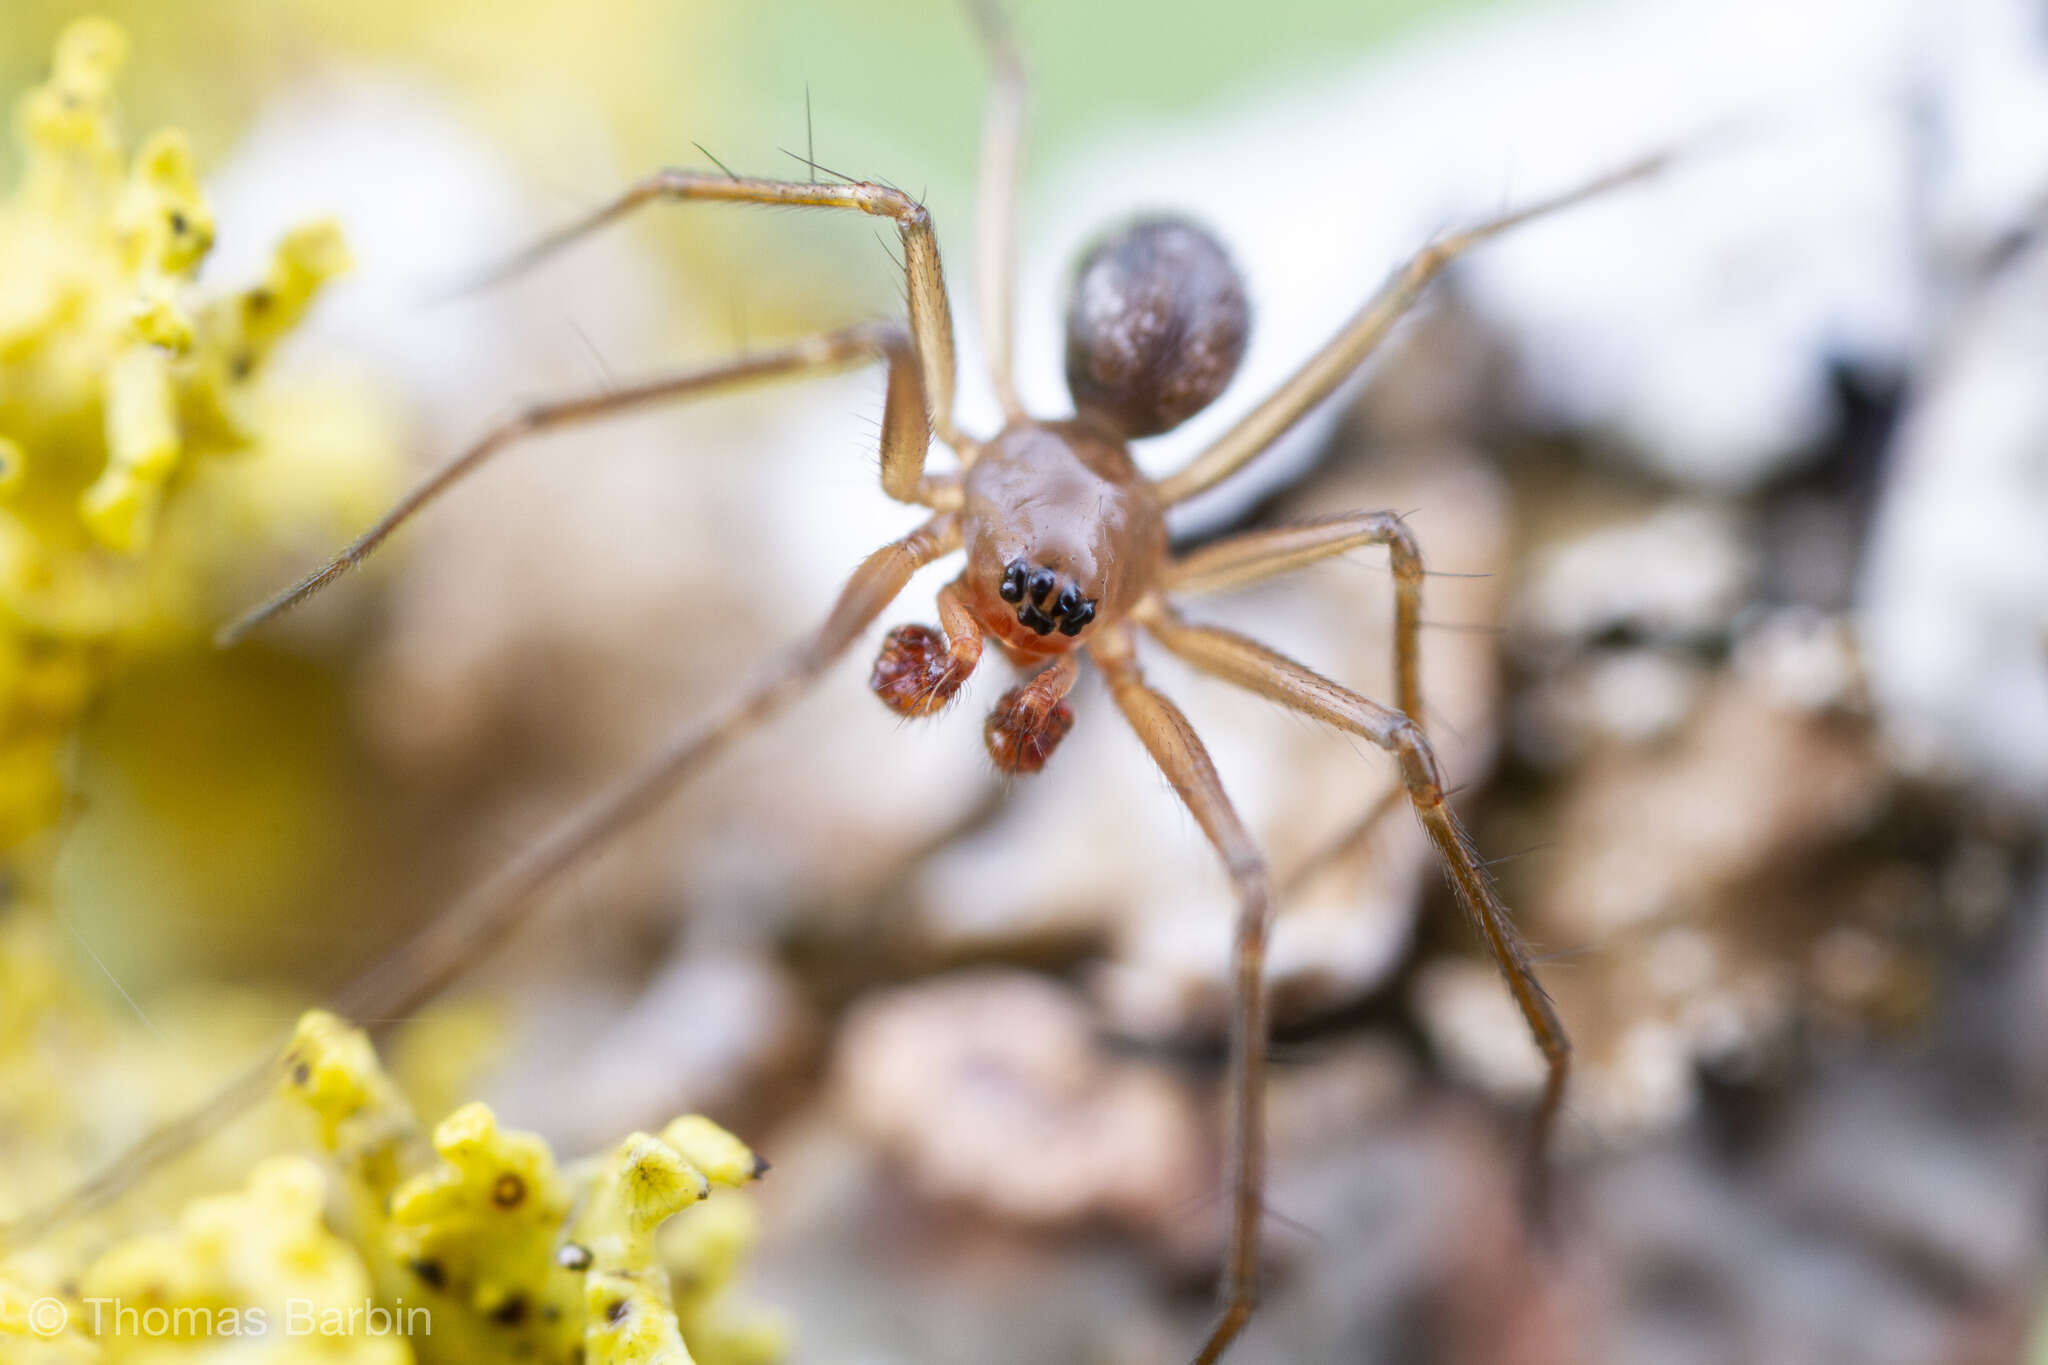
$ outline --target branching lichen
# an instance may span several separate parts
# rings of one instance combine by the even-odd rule
[[[728,1325],[721,1298],[751,1238],[751,1214],[744,1202],[727,1195],[699,1209],[717,1187],[738,1188],[766,1169],[742,1142],[700,1115],[679,1118],[657,1135],[633,1133],[607,1155],[561,1166],[537,1136],[502,1128],[487,1105],[466,1104],[423,1137],[398,1091],[377,1067],[366,1036],[330,1015],[316,1012],[305,1017],[287,1060],[289,1086],[316,1115],[322,1142],[336,1157],[347,1196],[351,1235],[370,1262],[382,1302],[428,1307],[434,1322],[433,1356],[454,1360],[669,1362],[742,1365],[776,1358],[778,1334],[758,1324]],[[661,1235],[684,1211],[675,1237]]]
[[[16,110],[26,171],[0,207],[0,1352],[23,1365],[244,1360],[290,1365],[614,1361],[750,1365],[780,1354],[776,1331],[725,1316],[725,1290],[753,1237],[752,1207],[730,1191],[764,1169],[743,1143],[701,1117],[627,1137],[611,1154],[561,1166],[540,1137],[503,1128],[485,1105],[463,1105],[427,1133],[359,1030],[328,1014],[307,1014],[293,1041],[280,1104],[215,1144],[217,1158],[128,1189],[124,1205],[67,1223],[61,1236],[10,1238],[9,1222],[219,1083],[265,1010],[210,1009],[230,1024],[123,1017],[68,949],[47,874],[49,840],[67,795],[62,757],[84,714],[138,648],[202,642],[211,607],[200,585],[287,519],[386,497],[393,442],[349,391],[281,393],[260,379],[265,361],[348,258],[336,229],[321,223],[287,233],[254,286],[208,297],[197,285],[216,227],[184,137],[159,131],[127,154],[113,96],[127,41],[114,24],[86,18],[63,32],[49,76]],[[213,472],[251,453],[285,472],[229,489]],[[464,1046],[432,1032],[434,1090],[448,1089]],[[240,1188],[219,1194],[221,1161],[241,1161]]]
[[[100,1158],[206,1093],[256,1037],[249,1022],[221,1024],[227,1009],[196,1020],[168,1005],[145,1027],[97,977],[91,952],[66,940],[71,911],[52,889],[55,836],[68,796],[66,755],[87,712],[107,694],[126,660],[147,651],[203,648],[221,572],[274,526],[303,534],[311,522],[344,519],[390,484],[396,449],[378,405],[353,386],[268,380],[263,363],[348,258],[332,224],[312,224],[286,234],[261,281],[239,293],[209,293],[196,283],[216,230],[184,136],[160,130],[129,155],[114,94],[128,43],[118,26],[88,17],[62,31],[46,79],[17,100],[13,128],[24,155],[21,179],[0,198],[0,1220],[82,1177]],[[246,774],[194,773],[190,786],[215,790]]]
[[[152,133],[130,159],[124,152],[113,87],[127,50],[122,30],[103,20],[83,18],[63,31],[48,79],[19,101],[14,128],[26,160],[22,180],[0,206],[0,850],[12,849],[53,823],[62,807],[61,748],[133,639],[157,628],[164,564],[151,562],[168,501],[209,460],[301,439],[275,419],[256,379],[273,346],[296,326],[325,282],[348,266],[348,253],[332,223],[303,225],[278,244],[264,279],[239,292],[202,297],[195,278],[214,241],[215,225],[185,137],[172,129]]]

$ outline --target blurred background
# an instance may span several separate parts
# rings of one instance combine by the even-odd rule
[[[1659,179],[1533,226],[1461,263],[1364,374],[1250,471],[1184,510],[1182,541],[1328,512],[1390,506],[1409,516],[1430,567],[1424,676],[1432,735],[1579,1050],[1562,1142],[1557,1244],[1532,1242],[1514,1206],[1515,1143],[1542,1066],[1406,815],[1352,833],[1392,783],[1381,756],[1147,657],[1203,734],[1288,892],[1272,960],[1278,1015],[1265,1304],[1232,1361],[2048,1361],[2041,1305],[2048,1182],[2048,940],[2039,852],[2048,784],[2048,18],[2040,0],[1431,0],[1097,5],[1016,0],[1037,102],[1022,208],[1019,380],[1035,411],[1059,416],[1062,276],[1078,245],[1124,212],[1179,207],[1213,224],[1238,254],[1257,310],[1246,368],[1215,410],[1140,453],[1168,471],[1298,365],[1392,267],[1433,234],[1677,141],[1685,151]],[[245,283],[292,224],[334,216],[355,258],[268,366],[265,383],[331,404],[227,475],[263,513],[207,522],[159,627],[129,638],[64,741],[65,815],[16,864],[58,913],[68,969],[121,1020],[248,1056],[303,1005],[338,988],[813,625],[861,555],[911,524],[877,487],[878,373],[806,381],[616,421],[516,447],[318,602],[224,654],[209,629],[322,559],[415,479],[525,401],[610,385],[901,309],[895,246],[863,219],[735,208],[654,208],[511,283],[449,298],[449,286],[665,163],[805,178],[796,154],[924,196],[947,254],[970,428],[991,425],[972,309],[973,186],[985,65],[954,3],[137,1],[97,5],[134,39],[120,95],[128,129],[184,128],[220,226],[202,285]],[[396,1045],[449,1056],[439,1093],[474,1095],[573,1152],[697,1109],[774,1161],[744,1295],[789,1324],[794,1361],[1177,1361],[1206,1322],[1220,1248],[1219,1123],[1230,903],[1220,869],[1091,676],[1075,692],[1076,730],[1041,778],[999,780],[977,735],[1007,669],[996,659],[947,717],[902,725],[862,686],[877,631],[805,701],[587,866]],[[1373,551],[1191,609],[1388,697],[1389,574]],[[154,1115],[79,1092],[60,1153],[34,1157],[40,1197],[122,1147]],[[77,3],[9,0],[0,90],[31,87]],[[949,567],[920,577],[884,623],[927,619]]]

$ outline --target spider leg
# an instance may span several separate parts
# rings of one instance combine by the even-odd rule
[[[862,181],[842,184],[793,182],[666,168],[640,180],[590,214],[551,233],[475,282],[481,287],[520,273],[583,237],[646,204],[660,200],[711,201],[844,209],[890,218],[896,223],[904,248],[910,330],[934,433],[966,459],[977,447],[952,425],[956,363],[948,297],[930,216],[924,205],[894,187]]]
[[[1026,416],[1015,387],[1012,356],[1016,255],[1016,202],[1030,102],[1028,75],[1000,0],[966,0],[991,67],[991,83],[983,123],[977,209],[976,271],[978,304],[989,373],[1006,417],[1013,421]]]
[[[1209,1365],[1220,1358],[1250,1317],[1257,1300],[1263,1191],[1265,1062],[1268,1021],[1263,967],[1272,914],[1265,860],[1224,792],[1209,755],[1187,719],[1170,700],[1144,683],[1128,629],[1119,627],[1100,634],[1092,646],[1117,705],[1224,862],[1240,901],[1234,947],[1233,1015],[1230,1052],[1229,1203],[1226,1263],[1219,1313],[1195,1359],[1197,1365]]]
[[[1383,544],[1389,548],[1395,591],[1394,655],[1399,709],[1421,725],[1424,713],[1419,680],[1419,637],[1423,565],[1416,542],[1402,518],[1389,510],[1341,514],[1225,538],[1202,547],[1170,563],[1163,586],[1176,592],[1197,593],[1240,587],[1295,570],[1361,546]]]
[[[958,490],[951,479],[933,479],[923,473],[930,434],[910,346],[900,327],[885,323],[859,325],[699,369],[671,374],[630,385],[537,404],[498,425],[400,499],[392,509],[328,562],[218,631],[214,643],[225,648],[275,616],[307,600],[372,554],[392,533],[430,503],[514,442],[554,430],[663,402],[701,396],[754,381],[841,368],[887,356],[889,372],[880,447],[883,490],[897,500],[936,508],[958,502]]]
[[[708,717],[676,732],[653,757],[434,917],[424,930],[329,1000],[336,1014],[371,1025],[408,1017],[521,926],[544,890],[627,828],[651,813],[705,763],[796,699],[877,619],[919,569],[960,547],[957,517],[942,512],[908,535],[875,551],[853,572],[822,626],[752,685]],[[224,1121],[272,1092],[267,1082],[284,1065],[279,1055],[239,1077],[196,1111],[168,1122],[61,1198],[0,1228],[0,1245],[13,1250],[111,1202],[157,1167],[192,1147]]]
[[[1676,154],[1667,150],[1638,160],[1557,195],[1460,230],[1427,245],[1402,265],[1328,343],[1259,405],[1184,468],[1158,483],[1158,493],[1168,503],[1179,502],[1210,488],[1247,463],[1333,391],[1370,356],[1398,320],[1413,306],[1429,283],[1462,254],[1509,229],[1650,176],[1665,167]]]
[[[1464,830],[1445,801],[1438,764],[1419,726],[1406,715],[1356,694],[1247,637],[1223,629],[1186,624],[1168,607],[1157,604],[1145,612],[1144,625],[1167,649],[1199,669],[1374,743],[1396,758],[1410,800],[1454,886],[1491,951],[1547,1064],[1547,1077],[1530,1132],[1524,1186],[1532,1213],[1540,1218],[1548,1208],[1547,1150],[1568,1077],[1570,1047],[1552,1003],[1536,978],[1525,948]]]

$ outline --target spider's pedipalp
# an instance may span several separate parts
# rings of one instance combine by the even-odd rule
[[[940,590],[938,605],[943,632],[921,625],[899,626],[889,632],[870,675],[869,688],[896,714],[909,718],[936,714],[950,702],[977,667],[983,648],[983,632],[964,601],[958,582]]]
[[[984,740],[991,758],[1000,770],[1010,773],[1034,773],[1041,770],[1073,725],[1073,713],[1063,700],[1078,677],[1078,655],[1070,653],[1059,656],[1025,683],[1008,691],[999,701],[984,725]]]

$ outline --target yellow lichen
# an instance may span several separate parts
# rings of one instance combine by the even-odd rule
[[[684,1116],[657,1134],[632,1133],[608,1154],[562,1165],[538,1136],[502,1128],[487,1105],[466,1104],[425,1135],[362,1031],[318,1010],[304,1016],[285,1059],[283,1089],[308,1115],[329,1166],[293,1154],[262,1160],[239,1192],[188,1201],[173,1228],[117,1240],[79,1273],[46,1248],[0,1259],[0,1360],[35,1365],[211,1360],[213,1352],[283,1365],[393,1365],[519,1361],[629,1365],[765,1365],[781,1356],[781,1334],[770,1325],[729,1315],[727,1289],[754,1236],[754,1211],[743,1197],[713,1190],[748,1183],[763,1166],[742,1142],[704,1117]]]
[[[85,714],[140,654],[204,649],[220,584],[255,551],[362,521],[389,496],[396,444],[378,406],[351,389],[262,379],[264,362],[348,257],[331,225],[289,232],[255,285],[208,298],[195,283],[216,229],[185,138],[160,131],[128,155],[113,102],[127,41],[115,25],[84,19],[64,30],[49,77],[16,107],[25,171],[0,206],[0,881],[0,1278],[0,1362],[29,1365],[226,1359],[277,1362],[689,1361],[752,1365],[780,1354],[776,1332],[725,1316],[726,1288],[753,1238],[753,1211],[742,1196],[709,1192],[751,1180],[762,1168],[742,1142],[700,1117],[627,1138],[608,1156],[561,1165],[539,1137],[502,1128],[484,1105],[458,1106],[428,1134],[360,1031],[318,1012],[303,1019],[283,1068],[285,1096],[98,1212],[17,1236],[21,1218],[232,1075],[277,1007],[210,989],[189,1014],[162,998],[130,1003],[86,972],[100,966],[68,920],[47,854],[66,797],[65,754]],[[407,1027],[415,1059],[402,1070],[439,1114],[464,1090],[488,1023],[460,1014]],[[207,769],[149,809],[141,834],[249,786],[247,771]]]
[[[406,1315],[403,1305],[380,1313],[364,1260],[325,1223],[326,1177],[308,1157],[273,1157],[255,1167],[241,1191],[190,1201],[172,1228],[118,1242],[77,1277],[60,1282],[21,1264],[0,1271],[0,1359],[133,1365],[232,1358],[273,1365],[410,1365],[415,1358],[406,1337],[430,1327],[424,1312]]]
[[[434,1314],[433,1355],[452,1360],[524,1359],[567,1362],[701,1361],[706,1365],[754,1365],[779,1355],[779,1334],[755,1323],[726,1324],[722,1294],[752,1238],[752,1210],[730,1195],[698,1210],[716,1186],[738,1187],[764,1169],[746,1145],[701,1115],[679,1118],[659,1135],[632,1133],[607,1155],[561,1166],[538,1136],[502,1128],[487,1105],[466,1104],[435,1127],[430,1144],[375,1061],[365,1034],[317,1010],[304,1018],[287,1060],[287,1085],[314,1113],[324,1145],[338,1157],[354,1243],[363,1250],[385,1301],[427,1306]]]
[[[278,1157],[257,1166],[243,1192],[193,1201],[185,1208],[174,1231],[131,1239],[113,1248],[87,1271],[80,1285],[81,1322],[109,1362],[197,1358],[260,1333],[266,1342],[260,1358],[276,1362],[330,1362],[334,1365],[406,1365],[413,1357],[401,1333],[374,1330],[388,1320],[371,1316],[372,1293],[369,1273],[354,1249],[328,1229],[322,1216],[327,1184],[319,1166],[303,1157]],[[173,1336],[185,1350],[165,1349]]]
[[[171,130],[150,135],[131,158],[119,126],[114,87],[128,47],[119,27],[83,18],[62,31],[46,79],[15,102],[14,131],[24,159],[19,181],[0,197],[0,982],[0,1221],[41,1202],[219,1083],[263,1036],[260,1006],[236,1021],[222,999],[188,1012],[161,1000],[131,1007],[79,932],[57,885],[54,857],[79,725],[139,657],[203,652],[228,570],[264,540],[355,521],[389,492],[396,445],[380,406],[354,387],[266,379],[260,364],[348,258],[331,224],[288,233],[262,280],[244,292],[210,295],[194,282],[216,231],[185,137]],[[249,759],[237,767],[189,772],[190,795],[247,787]],[[166,807],[159,819],[205,803],[187,799]],[[99,1226],[80,1242],[119,1231]]]
[[[298,323],[324,282],[348,266],[348,255],[333,224],[302,226],[279,244],[264,280],[240,292],[204,299],[194,283],[216,227],[184,136],[168,129],[149,136],[130,159],[124,153],[113,86],[128,46],[120,29],[102,19],[82,19],[63,31],[48,79],[19,100],[14,128],[26,162],[20,182],[0,204],[0,850],[12,849],[52,824],[62,809],[61,750],[83,709],[111,677],[125,649],[155,621],[163,566],[147,562],[171,500],[197,467],[230,452],[263,450],[303,439],[276,423],[255,379],[273,346]]]

